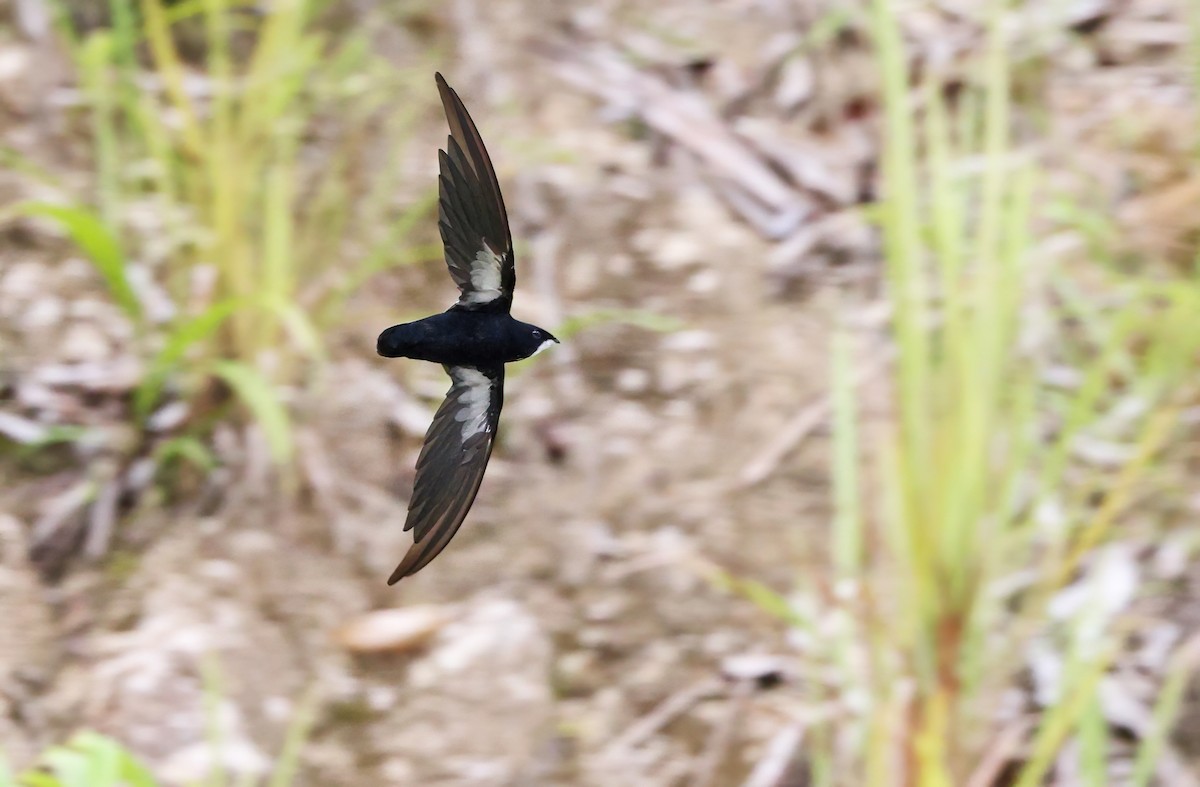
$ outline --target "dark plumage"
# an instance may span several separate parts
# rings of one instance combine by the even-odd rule
[[[515,262],[507,217],[497,178],[479,133],[457,94],[438,73],[436,80],[451,133],[445,151],[439,151],[439,223],[448,269],[461,294],[457,302],[443,313],[386,329],[378,336],[377,352],[384,357],[405,357],[442,364],[453,382],[429,429],[416,465],[416,479],[404,530],[413,530],[414,543],[388,581],[389,585],[422,569],[442,551],[460,527],[476,496],[493,448],[503,398],[504,364],[529,357],[558,340],[549,331],[514,319],[509,315],[515,284]]]

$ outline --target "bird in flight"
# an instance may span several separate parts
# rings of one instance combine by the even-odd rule
[[[516,280],[512,241],[499,184],[481,137],[459,96],[438,73],[435,78],[450,130],[445,151],[439,151],[439,226],[449,273],[460,291],[459,300],[444,313],[385,329],[377,339],[377,352],[383,357],[404,357],[442,364],[453,383],[430,425],[416,465],[416,476],[404,530],[413,530],[414,543],[388,580],[390,585],[421,570],[443,550],[461,526],[478,492],[493,447],[503,400],[505,364],[530,357],[558,341],[548,330],[513,319],[510,312]]]

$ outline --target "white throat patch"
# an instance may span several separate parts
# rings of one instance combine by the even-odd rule
[[[547,339],[541,343],[538,347],[529,357],[535,356],[549,347],[557,343],[551,339]]]

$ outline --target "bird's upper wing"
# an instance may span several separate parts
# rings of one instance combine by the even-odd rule
[[[481,137],[460,98],[438,73],[436,80],[450,130],[446,151],[439,151],[439,225],[449,271],[461,293],[455,309],[509,312],[515,285],[515,268],[512,244],[506,212],[498,181]]]
[[[417,572],[437,556],[457,532],[476,496],[492,451],[503,399],[504,366],[500,365],[482,369],[464,366],[445,366],[453,382],[428,431],[417,462],[414,489],[404,530],[413,530],[414,543],[388,581],[389,585]]]

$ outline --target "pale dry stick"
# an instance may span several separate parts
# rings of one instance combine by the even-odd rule
[[[1164,743],[1163,749],[1159,753],[1155,771],[1159,784],[1175,787],[1197,787],[1200,783],[1187,759],[1171,743]]]
[[[47,542],[78,513],[93,500],[97,491],[95,483],[89,477],[77,483],[49,502],[44,511],[33,527],[30,542],[33,549]]]
[[[549,362],[551,375],[550,383],[555,394],[556,404],[538,426],[537,433],[548,454],[552,455],[557,450],[570,450],[570,437],[568,432],[564,442],[558,426],[570,411],[578,409],[587,398],[587,384],[579,362],[579,354],[573,342],[565,339],[544,362]],[[544,308],[543,324],[562,325],[567,318],[559,286],[558,266],[563,244],[561,232],[547,231],[537,235],[531,240],[529,257],[534,287]],[[586,508],[592,508],[600,486],[597,476],[601,472],[600,457],[596,452],[582,452],[582,471],[591,481],[587,486],[587,497],[580,501]]]
[[[557,267],[562,247],[562,236],[559,232],[547,231],[534,238],[530,245],[531,266],[535,289],[544,308],[543,320],[550,325],[561,325],[565,320],[566,314],[558,284]],[[581,402],[585,395],[586,386],[578,364],[578,354],[572,343],[568,342],[555,349],[551,357],[555,372],[555,385],[560,396],[571,402]]]
[[[19,555],[18,561],[23,561],[27,553],[25,548],[26,538],[26,532],[24,524],[8,513],[0,513],[0,568],[13,565],[15,555]]]
[[[779,787],[787,776],[804,738],[805,725],[801,723],[794,723],[780,730],[768,743],[764,754],[741,787]]]
[[[1160,741],[1160,746],[1155,757],[1155,772],[1159,783],[1176,787],[1195,787],[1200,783],[1186,759],[1171,742],[1169,736],[1164,736]],[[1200,631],[1191,635],[1177,650],[1172,662],[1176,669],[1184,669],[1193,674],[1200,661]],[[1136,732],[1145,742],[1146,736],[1154,734],[1153,726]]]
[[[785,425],[776,438],[742,470],[735,485],[736,489],[748,489],[764,481],[775,473],[781,463],[808,437],[831,417],[833,402],[831,394],[824,394],[815,401],[805,406]],[[857,389],[885,370],[891,357],[891,353],[880,353],[861,367],[854,376],[853,384]]]
[[[693,787],[711,787],[714,783],[721,765],[724,761],[735,739],[738,724],[744,716],[755,689],[755,681],[751,679],[741,679],[734,684],[730,704],[724,716],[713,728],[706,742],[703,753],[697,761],[690,784]]]
[[[601,756],[605,759],[614,758],[623,753],[636,748],[672,721],[703,700],[722,695],[724,691],[724,683],[714,678],[705,678],[670,695],[649,712],[637,720],[623,733],[608,744],[604,749]]]
[[[791,181],[841,210],[855,204],[858,195],[857,178],[841,173],[823,159],[821,150],[811,145],[804,147],[791,136],[786,134],[783,126],[751,118],[740,118],[734,125],[734,132],[763,158],[787,174]],[[865,142],[860,145],[859,157],[851,160],[860,166],[865,157],[861,152]]]
[[[818,428],[829,420],[832,410],[832,398],[826,394],[804,408],[784,426],[774,441],[751,462],[746,465],[739,477],[737,487],[743,489],[752,487],[764,481],[773,474],[783,460],[802,442]]]
[[[1001,773],[1007,764],[1018,757],[1036,723],[1034,717],[1024,717],[1011,722],[999,732],[966,782],[965,787],[989,787],[997,783]]]
[[[49,431],[47,427],[35,421],[4,411],[0,411],[0,435],[18,444],[27,445],[44,441]]]
[[[337,474],[318,435],[313,430],[303,429],[297,431],[296,438],[297,452],[301,468],[313,492],[317,507],[324,511],[332,509],[332,503],[336,500],[338,484]]]
[[[334,551],[339,554],[348,554],[350,550],[350,538],[339,525],[341,518],[337,515],[340,509],[339,500],[340,481],[338,473],[330,459],[322,441],[314,430],[304,429],[296,431],[297,453],[301,470],[311,489],[316,507],[326,519],[332,536]]]
[[[39,42],[44,40],[50,35],[54,13],[47,0],[13,0],[13,13],[17,27],[27,39]]]
[[[74,553],[87,528],[86,509],[94,502],[100,489],[99,481],[87,476],[51,500],[33,526],[28,545],[28,557],[43,574],[57,574],[63,568],[68,557]]]
[[[565,81],[643,119],[646,124],[698,158],[716,178],[737,185],[745,195],[764,207],[765,211],[751,211],[750,216],[761,231],[787,234],[815,209],[812,200],[797,191],[777,173],[743,140],[732,131],[727,123],[700,94],[675,89],[658,76],[639,71],[615,50],[571,42],[540,46],[551,57],[560,63],[555,73]],[[736,209],[743,210],[745,201],[732,201]]]
[[[87,533],[84,549],[85,556],[92,559],[102,558],[109,551],[116,525],[118,505],[122,488],[122,481],[114,471],[113,476],[104,482],[90,508]]]
[[[701,177],[714,194],[765,238],[774,241],[780,241],[803,229],[805,220],[811,216],[815,209],[812,203],[798,200],[792,208],[779,211],[775,211],[763,206],[741,188],[740,184],[725,177],[709,176],[705,177]]]
[[[374,509],[384,513],[406,504],[388,491],[369,483],[348,477],[341,477],[339,481],[339,488],[347,501],[365,510]]]

